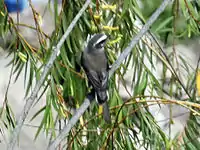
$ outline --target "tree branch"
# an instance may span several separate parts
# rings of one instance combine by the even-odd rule
[[[117,70],[122,62],[129,54],[133,48],[147,31],[148,31],[150,27],[155,21],[158,17],[165,9],[166,7],[169,3],[170,2],[174,0],[164,0],[160,6],[153,14],[147,22],[140,31],[133,39],[121,54],[117,60],[112,67],[109,73],[109,77],[111,77],[115,71],[116,70]]]
[[[113,65],[110,71],[109,72],[109,78],[113,75],[116,70],[120,67],[120,65],[123,61],[129,54],[133,48],[147,31],[148,31],[150,27],[155,21],[158,17],[165,9],[169,2],[174,1],[172,0],[164,0],[160,6],[153,14],[147,22],[140,31],[132,40],[119,57]],[[67,136],[73,126],[78,120],[85,111],[86,111],[90,104],[90,101],[87,99],[85,99],[85,100],[81,106],[76,112],[73,117],[69,120],[68,124],[61,130],[61,134],[58,135],[53,142],[52,141],[48,147],[48,150],[52,150],[56,149],[56,148],[62,139],[66,136]]]
[[[80,18],[84,12],[87,8],[91,0],[87,0],[80,11],[79,12],[73,20],[64,34],[56,46],[57,47],[53,47],[53,52],[48,62],[45,66],[40,79],[35,86],[33,92],[32,92],[30,97],[26,99],[26,102],[24,107],[18,120],[15,128],[13,131],[12,135],[9,140],[9,143],[7,147],[7,150],[11,150],[15,148],[14,147],[16,143],[18,137],[24,122],[27,116],[29,111],[33,104],[37,96],[37,94],[41,87],[45,79],[50,68],[52,67],[53,63],[60,51],[60,49],[63,44],[65,40],[68,36],[72,30],[75,26],[77,22]]]
[[[53,142],[52,141],[48,147],[49,150],[55,150],[56,148],[65,136],[69,133],[71,129],[77,122],[82,115],[87,109],[90,105],[90,100],[86,98],[80,107],[75,113],[72,118],[68,121],[67,125],[60,131],[60,133]]]

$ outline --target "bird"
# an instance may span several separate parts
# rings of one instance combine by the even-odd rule
[[[108,37],[104,34],[102,33],[98,33],[100,34],[95,34],[89,41],[81,56],[81,64],[86,74],[88,79],[88,84],[93,87],[92,88],[90,95],[95,95],[96,100],[98,104],[103,106],[103,114],[104,120],[108,123],[112,122],[111,121],[108,104],[107,102],[108,98],[108,93],[107,95],[108,88],[108,84],[109,68],[108,59],[104,49],[106,42]]]

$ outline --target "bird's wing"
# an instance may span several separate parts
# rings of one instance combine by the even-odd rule
[[[98,72],[92,71],[88,71],[87,74],[88,79],[91,83],[94,88],[99,90],[103,90],[107,89],[108,79],[108,72],[106,71]]]
[[[84,55],[82,52],[81,59],[81,64],[83,68],[84,69],[90,84],[97,90],[106,90],[108,85],[107,86],[108,82],[108,64],[107,67],[106,65],[107,69],[100,71],[89,70],[89,67],[82,62],[84,62],[84,58],[83,55]]]

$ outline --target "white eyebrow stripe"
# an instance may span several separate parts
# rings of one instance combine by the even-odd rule
[[[99,38],[95,44],[95,45],[101,42],[102,41],[107,39],[107,37],[108,36],[104,35],[100,38]]]

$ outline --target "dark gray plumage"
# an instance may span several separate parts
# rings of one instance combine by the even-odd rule
[[[103,104],[104,108],[104,119],[108,122],[110,122],[110,116],[107,104],[108,95],[107,97],[108,79],[108,60],[106,54],[104,50],[104,47],[106,43],[107,37],[105,34],[96,34],[90,39],[87,46],[83,52],[82,55],[81,59],[81,63],[86,73],[89,83],[93,88],[96,94],[97,98],[98,99],[96,99],[99,104]]]

